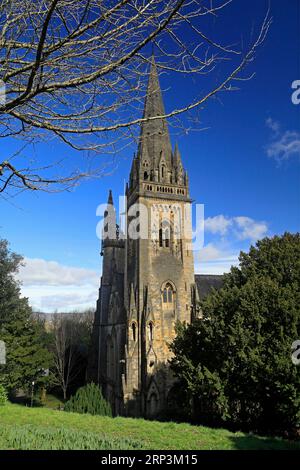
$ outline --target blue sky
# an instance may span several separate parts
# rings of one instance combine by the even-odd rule
[[[219,100],[213,100],[200,113],[201,125],[205,130],[177,136],[182,158],[190,178],[190,190],[194,201],[205,205],[205,246],[201,253],[196,254],[196,272],[221,273],[237,262],[239,250],[247,250],[252,243],[264,236],[299,230],[300,186],[300,106],[291,102],[292,82],[300,79],[299,0],[282,1],[275,0],[271,2],[272,27],[251,68],[256,74],[252,80],[241,83],[239,91],[222,94]],[[55,194],[26,192],[9,201],[0,198],[0,237],[8,239],[12,249],[25,257],[27,265],[20,273],[24,293],[36,309],[47,311],[55,309],[64,310],[94,306],[101,272],[100,243],[96,236],[96,207],[107,199],[108,189],[112,188],[116,199],[122,193],[129,171],[134,148],[125,151],[119,156],[112,175],[84,182],[75,191]],[[263,18],[267,3],[261,0],[249,2],[236,0],[231,14],[225,17],[223,36],[236,37],[237,31],[247,32]],[[180,98],[209,85],[203,79],[194,84],[195,89],[187,89],[184,78],[162,75],[161,80],[166,110],[172,109]],[[68,158],[71,153],[69,149],[53,141],[46,145],[37,147],[36,151]],[[2,154],[10,154],[17,144],[13,141],[2,142]]]

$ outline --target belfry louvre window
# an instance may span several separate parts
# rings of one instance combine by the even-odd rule
[[[163,245],[163,232],[161,227],[159,230],[159,246],[162,247]]]
[[[170,234],[168,229],[166,229],[164,234],[165,236],[165,247],[167,247],[167,249],[170,245]]]

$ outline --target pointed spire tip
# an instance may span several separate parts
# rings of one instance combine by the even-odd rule
[[[110,188],[109,193],[108,200],[108,204],[114,205],[113,204],[113,200],[112,191]]]

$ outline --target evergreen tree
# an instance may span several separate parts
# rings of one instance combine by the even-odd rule
[[[104,399],[101,389],[94,383],[90,383],[85,386],[78,389],[76,393],[66,404],[64,409],[65,411],[81,413],[88,413],[93,415],[112,416],[112,411],[109,403]]]
[[[248,429],[277,432],[294,431],[300,428],[300,367],[294,364],[291,359],[293,341],[300,339],[300,234],[291,234],[287,233],[280,237],[266,238],[260,241],[247,253],[240,253],[240,266],[232,268],[230,273],[225,275],[224,286],[220,291],[215,291],[202,302],[203,318],[188,326],[180,325],[178,329],[178,335],[172,345],[172,349],[175,355],[172,361],[172,367],[180,381],[189,401],[193,406],[189,409],[194,418],[201,421],[208,420],[219,423],[223,420]]]
[[[51,356],[43,346],[41,341],[42,333],[42,328],[39,322],[34,319],[32,315],[32,311],[28,304],[28,300],[21,297],[19,285],[15,276],[22,261],[21,257],[9,251],[7,241],[0,239],[0,339],[4,341],[6,346],[6,364],[0,367],[0,381],[5,387],[10,394],[19,389],[27,390],[33,381],[38,385],[47,381],[43,371],[49,367]]]

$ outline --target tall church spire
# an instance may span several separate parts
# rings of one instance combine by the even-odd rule
[[[172,152],[170,139],[167,122],[165,118],[160,119],[155,119],[143,122],[141,127],[140,142],[138,156],[140,161],[145,160],[149,161],[149,166],[154,170],[158,167],[160,162],[164,160],[166,165],[171,167],[171,158]],[[151,64],[143,117],[148,118],[165,115],[165,111],[159,81],[157,68],[153,54],[151,61]]]
[[[108,203],[109,205],[113,205],[113,201],[112,190],[109,190]]]
[[[110,189],[109,191],[108,199],[107,203],[107,207],[104,213],[104,220],[102,238],[102,248],[108,240],[115,240],[116,238],[116,213],[113,201],[112,191]]]

